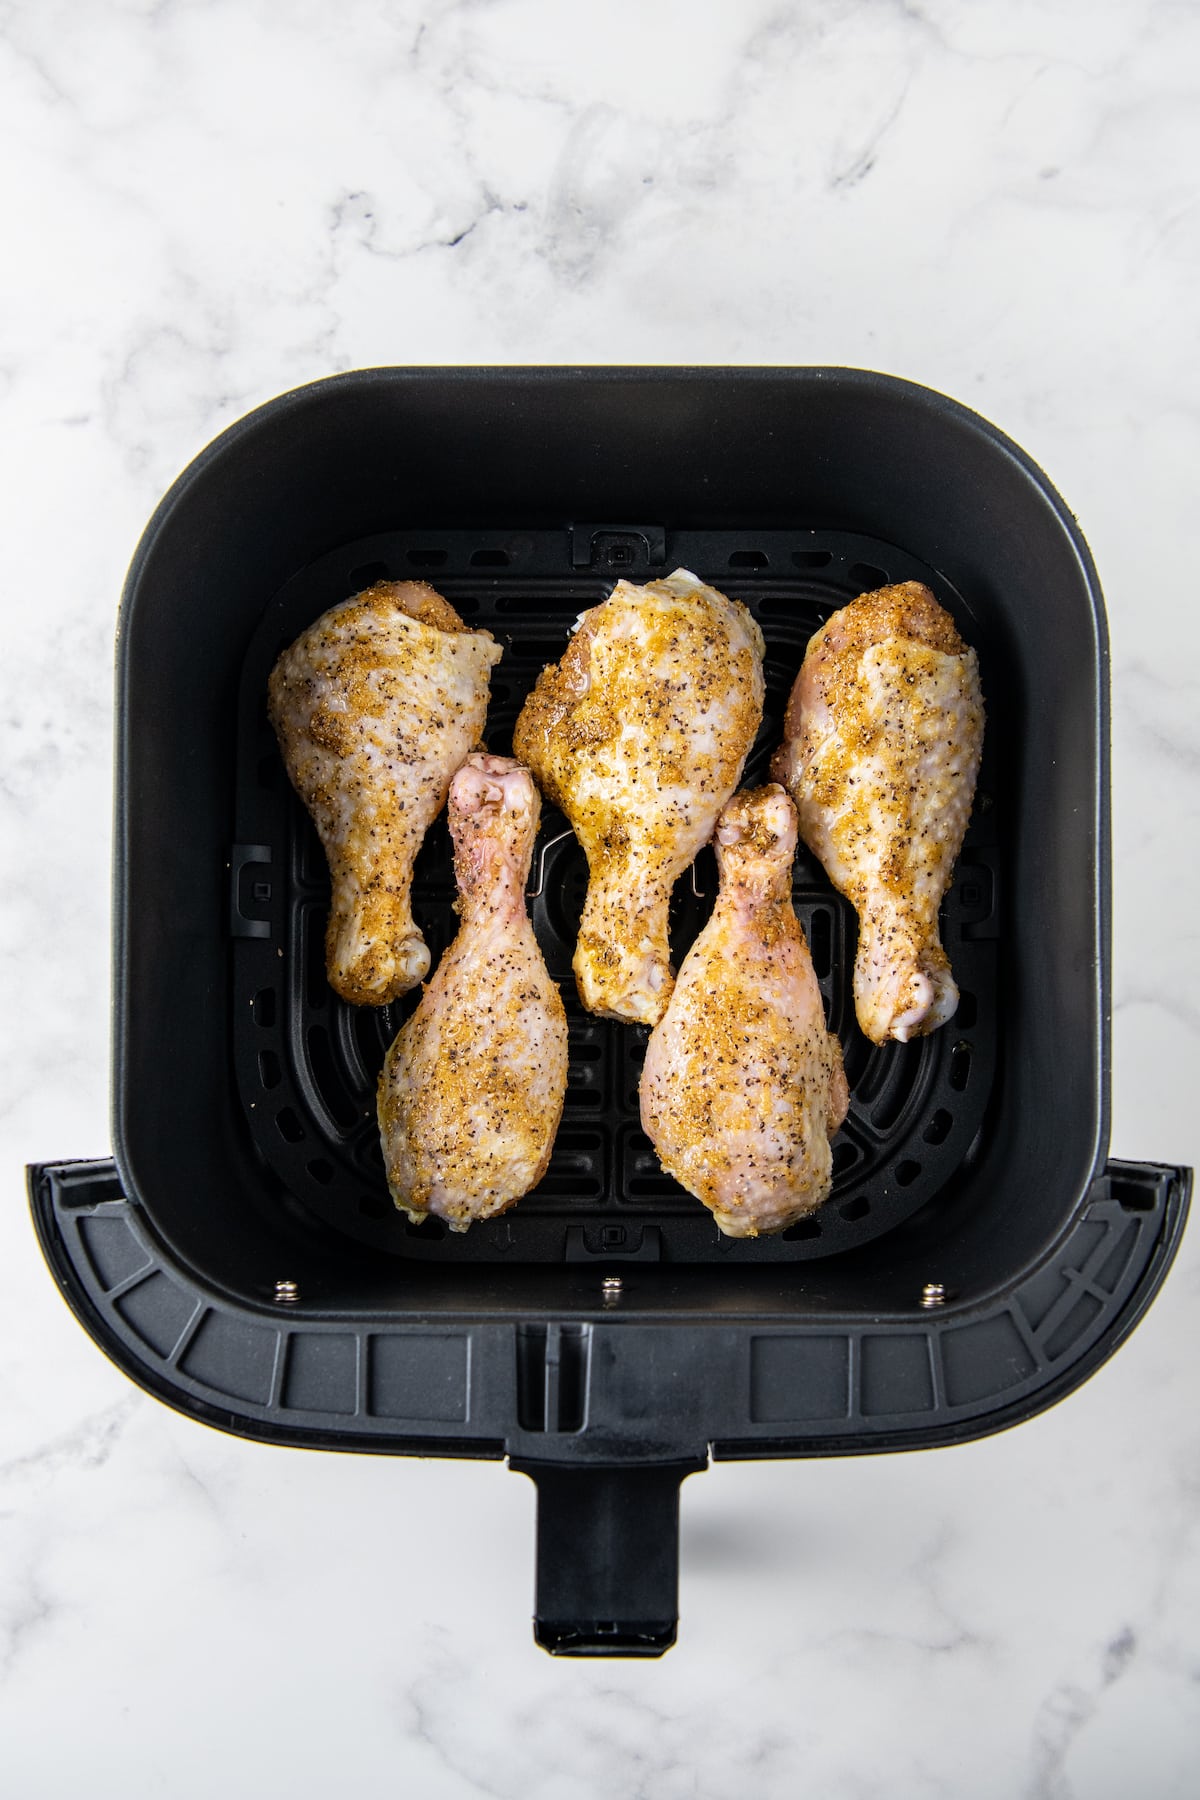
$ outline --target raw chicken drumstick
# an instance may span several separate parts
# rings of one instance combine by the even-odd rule
[[[668,909],[672,886],[710,836],[718,813],[736,786],[760,721],[763,697],[762,635],[746,608],[681,569],[642,588],[621,580],[608,600],[585,613],[561,661],[544,669],[516,724],[513,746],[572,825],[589,861],[589,884],[573,963],[580,995],[591,1012],[632,1022],[655,1023],[664,1011],[673,983],[668,944]]]
[[[772,761],[772,773],[787,785],[797,804],[801,833],[837,888],[853,903],[860,917],[854,991],[858,1023],[875,1044],[929,1033],[953,1015],[959,996],[939,934],[938,914],[970,817],[982,743],[984,713],[976,657],[927,587],[915,581],[868,592],[833,615],[811,640],[787,707],[784,742]]]
[[[281,654],[270,676],[268,709],[290,779],[315,822],[329,863],[333,893],[326,938],[327,975],[333,989],[350,1003],[383,1005],[412,988],[429,972],[430,955],[412,916],[410,898],[413,863],[427,830],[445,802],[452,773],[481,738],[489,695],[489,672],[503,652],[488,632],[468,630],[451,604],[424,583],[383,581],[330,609]]]
[[[808,947],[790,895],[797,831],[795,809],[783,788],[773,784],[733,796],[720,815],[714,838],[721,883],[713,913],[684,959],[665,1016],[650,1035],[640,1087],[642,1123],[665,1169],[711,1209],[722,1232],[737,1238],[779,1231],[820,1205],[832,1189],[830,1138],[845,1117],[848,1095],[839,1042],[828,1030]]]
[[[539,795],[527,770],[512,759],[473,753],[453,777],[448,810],[462,923],[414,1012],[390,1047],[379,1082],[379,1119],[389,1187],[396,1205],[414,1221],[433,1213],[458,1231],[503,1211],[538,1182],[546,1170],[563,1105],[567,1079],[567,1026],[561,996],[547,972],[526,911],[525,890],[540,811]]]

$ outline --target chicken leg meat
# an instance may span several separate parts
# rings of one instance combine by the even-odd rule
[[[468,630],[452,606],[425,583],[383,581],[330,609],[281,654],[269,679],[268,710],[291,781],[314,820],[331,869],[332,899],[326,937],[326,964],[330,985],[350,1003],[383,1005],[412,988],[428,973],[430,954],[413,919],[410,901],[413,863],[427,830],[445,802],[452,774],[481,737],[488,703],[490,670],[503,652],[488,632]]]
[[[516,724],[514,748],[573,826],[589,861],[589,884],[573,962],[580,995],[587,1009],[605,1016],[651,1024],[662,1017],[673,983],[668,944],[668,907],[673,884],[711,834],[717,815],[736,786],[760,721],[763,700],[762,635],[746,608],[681,569],[643,587],[619,581],[609,599],[584,614],[560,663],[544,669]]]
[[[860,1028],[876,1044],[930,1033],[954,1014],[959,996],[939,934],[938,912],[969,822],[981,752],[984,712],[976,657],[928,588],[917,582],[906,582],[863,595],[833,615],[811,640],[787,707],[784,741],[772,762],[772,773],[792,792],[804,840],[859,914],[859,941],[854,973],[855,1005]]]
[[[560,994],[546,969],[526,911],[525,890],[540,811],[539,795],[527,770],[512,759],[473,753],[452,778],[448,814],[454,845],[461,925],[416,1008],[388,1051],[378,1086],[379,1119],[388,1182],[395,1204],[414,1220],[436,1214],[457,1231],[504,1211],[538,1182],[546,1170],[564,1101],[567,1078],[567,1024]]]
[[[830,1138],[846,1115],[848,1095],[839,1042],[827,1029],[820,990],[790,893],[797,832],[795,808],[782,787],[773,784],[733,796],[720,815],[714,839],[721,882],[713,913],[684,959],[665,1016],[650,1035],[640,1086],[641,1119],[665,1169],[712,1210],[721,1231],[734,1238],[780,1231],[821,1204],[832,1189]]]

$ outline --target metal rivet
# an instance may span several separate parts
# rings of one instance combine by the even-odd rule
[[[300,1299],[300,1290],[298,1285],[294,1280],[286,1279],[276,1281],[274,1291],[274,1298],[277,1303],[284,1304],[294,1304]]]
[[[924,1285],[921,1295],[921,1307],[928,1309],[944,1304],[946,1297],[946,1291],[944,1285],[938,1282],[931,1282]]]
[[[621,1296],[623,1289],[623,1283],[621,1278],[617,1276],[606,1276],[602,1282],[602,1296],[605,1304],[614,1304]]]

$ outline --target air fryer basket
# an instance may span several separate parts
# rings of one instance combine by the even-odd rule
[[[435,1218],[413,1226],[391,1204],[384,1181],[373,1097],[384,1052],[419,996],[383,1010],[348,1006],[334,996],[325,977],[324,934],[330,893],[325,858],[308,817],[289,787],[263,710],[268,672],[280,650],[328,606],[373,579],[426,571],[471,623],[489,628],[506,649],[492,682],[488,747],[509,754],[515,716],[544,662],[560,657],[577,614],[609,593],[615,570],[641,581],[663,571],[663,533],[584,529],[563,533],[411,531],[373,538],[318,560],[285,586],[266,611],[245,658],[239,700],[236,821],[231,887],[234,1064],[243,1108],[259,1154],[278,1182],[332,1228],[378,1248],[421,1259],[563,1262],[619,1253],[675,1263],[793,1261],[849,1249],[878,1235],[932,1200],[961,1167],[983,1128],[995,1063],[997,930],[994,809],[985,787],[946,911],[963,998],[954,1030],[901,1046],[874,1049],[853,1024],[853,914],[810,857],[798,862],[795,892],[833,1025],[842,1035],[853,1107],[836,1145],[837,1184],[832,1204],[779,1237],[734,1241],[720,1235],[706,1209],[663,1173],[639,1125],[637,1088],[648,1032],[588,1015],[577,999],[571,963],[586,883],[586,859],[560,813],[545,809],[530,906],[550,972],[559,981],[570,1022],[570,1087],[550,1169],[537,1191],[506,1216],[456,1236]],[[672,533],[671,557],[745,599],[767,636],[768,705],[744,780],[765,782],[788,694],[808,639],[834,607],[884,580],[925,579],[977,637],[967,610],[935,572],[904,553],[848,533],[758,533],[748,551],[744,533]],[[430,835],[414,880],[414,908],[436,958],[457,929],[449,835],[443,819]],[[711,908],[717,874],[707,851],[675,899],[675,955],[684,953]]]
[[[30,1182],[42,1244],[71,1304],[105,1349],[145,1386],[198,1418],[271,1441],[349,1449],[509,1457],[539,1488],[537,1638],[560,1653],[659,1653],[675,1638],[678,1482],[713,1456],[796,1456],[946,1444],[1017,1422],[1072,1388],[1118,1344],[1158,1289],[1182,1229],[1189,1171],[1107,1162],[1107,676],[1102,597],[1079,530],[1039,470],[978,417],[925,389],[858,371],[377,370],[314,384],[248,416],[185,471],[148,528],[126,587],[120,647],[115,1088],[116,1162],[35,1169]],[[386,1196],[374,1119],[374,1082],[386,1047],[416,997],[384,1010],[349,1008],[329,991],[322,960],[328,880],[312,826],[289,788],[264,714],[265,677],[280,648],[329,605],[381,576],[424,575],[506,648],[492,681],[488,747],[507,752],[517,711],[543,663],[560,655],[573,620],[622,574],[641,581],[682,564],[749,605],[767,638],[768,706],[745,780],[762,781],[806,640],[830,611],[863,589],[913,577],[930,584],[980,654],[989,724],[976,809],[942,920],[963,1001],[948,1028],[910,1045],[873,1048],[857,1033],[850,992],[854,918],[811,858],[797,860],[795,895],[852,1088],[828,1205],[775,1239],[731,1241],[659,1167],[637,1121],[637,1083],[646,1032],[585,1014],[569,974],[586,868],[564,820],[546,808],[529,906],[569,1014],[571,1079],[548,1176],[513,1212],[459,1237],[397,1215]],[[455,929],[448,834],[440,821],[418,859],[414,906],[435,958]],[[716,871],[708,851],[676,889],[672,933],[680,956],[711,907]]]

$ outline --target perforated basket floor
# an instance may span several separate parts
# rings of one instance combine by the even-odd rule
[[[230,901],[233,1061],[246,1126],[274,1188],[351,1238],[412,1259],[546,1263],[598,1257],[679,1262],[801,1261],[846,1250],[881,1234],[927,1205],[945,1204],[983,1134],[997,1059],[997,976],[1002,943],[995,769],[1002,767],[1003,717],[989,705],[985,758],[972,822],[943,914],[943,936],[962,995],[957,1016],[944,1030],[905,1046],[872,1047],[856,1028],[850,985],[856,941],[854,915],[806,851],[797,858],[794,893],[832,1026],[841,1039],[852,1101],[834,1145],[834,1195],[818,1213],[774,1238],[724,1239],[704,1207],[662,1171],[638,1121],[637,1087],[647,1030],[591,1017],[578,1003],[570,966],[587,877],[584,855],[571,835],[535,856],[530,914],[551,974],[561,985],[570,1028],[569,1090],[550,1166],[540,1186],[503,1217],[457,1237],[434,1219],[415,1227],[393,1209],[385,1185],[375,1117],[375,1083],[387,1046],[418,996],[383,1009],[349,1007],[330,991],[323,968],[329,878],[315,831],[287,782],[265,713],[266,678],[277,653],[325,609],[379,578],[425,577],[473,624],[489,628],[506,649],[492,679],[487,747],[506,754],[517,715],[543,664],[560,657],[578,612],[604,598],[619,575],[642,581],[682,565],[749,606],[767,640],[765,720],[745,769],[745,785],[766,781],[788,694],[809,638],[830,612],[858,593],[894,580],[926,581],[978,650],[988,699],[988,650],[966,601],[933,570],[899,549],[846,533],[662,531],[656,528],[582,526],[538,533],[443,531],[373,536],[310,565],[270,600],[246,657],[240,693]],[[443,818],[433,827],[417,863],[413,908],[436,961],[457,927],[449,836]],[[717,874],[710,850],[678,884],[672,908],[672,948],[677,964],[710,912]],[[561,814],[545,808],[539,847],[566,830]]]

